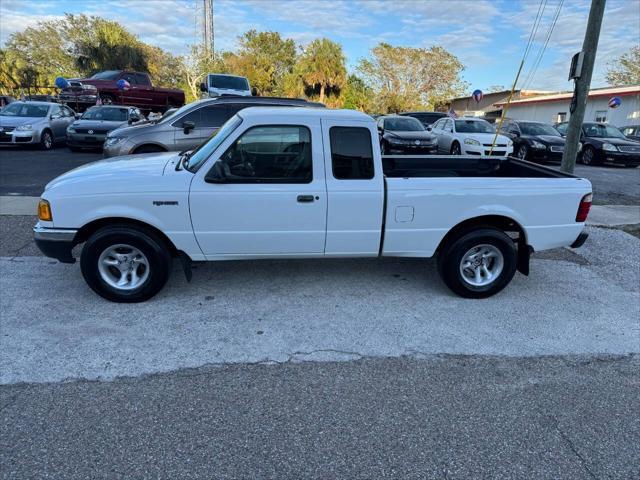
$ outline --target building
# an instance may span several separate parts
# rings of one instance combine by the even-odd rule
[[[478,104],[471,96],[462,97],[451,100],[449,107],[455,111],[459,116],[482,116],[492,118],[499,118],[502,113],[502,107],[498,106],[507,102],[510,94],[510,90],[496,92],[486,93]],[[533,96],[554,93],[547,91],[521,90],[515,90],[512,101],[518,99],[524,99]]]
[[[585,122],[599,122],[608,123],[614,126],[619,127],[631,124],[640,124],[640,85],[591,89],[588,98],[584,118]],[[570,105],[573,93],[569,92],[557,94],[537,96],[530,98],[520,98],[511,102],[506,116],[512,119],[538,121],[549,123],[556,123],[566,121],[570,118]],[[621,102],[620,106],[615,109],[608,106],[609,100],[614,97],[620,98]],[[503,108],[507,100],[497,103],[497,107]]]

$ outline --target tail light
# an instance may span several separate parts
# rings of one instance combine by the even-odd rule
[[[585,222],[589,213],[591,206],[593,197],[591,193],[584,196],[580,202],[576,216],[576,222]]]

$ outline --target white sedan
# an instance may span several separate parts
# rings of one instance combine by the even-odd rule
[[[438,140],[438,152],[443,154],[460,155],[476,155],[504,157],[511,155],[513,151],[513,142],[507,137],[503,135],[498,135],[492,153],[491,147],[495,137],[495,128],[487,121],[477,118],[459,118],[455,119],[446,117],[440,119],[433,124],[431,130]]]

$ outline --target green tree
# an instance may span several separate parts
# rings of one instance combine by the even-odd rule
[[[367,84],[372,88],[376,95],[376,110],[382,112],[396,112],[410,109],[427,108],[431,109],[451,98],[462,95],[469,85],[460,78],[464,67],[455,56],[441,47],[435,46],[428,49],[423,48],[395,47],[385,43],[379,43],[371,52],[371,58],[361,60],[358,69]]]
[[[220,57],[214,57],[201,46],[191,46],[190,53],[179,58],[179,66],[178,71],[180,74],[181,80],[180,87],[184,89],[186,93],[187,101],[192,101],[200,97],[200,91],[199,87],[200,83],[204,81],[204,77],[209,73],[228,73],[225,61]]]
[[[346,61],[340,44],[324,38],[314,40],[304,48],[294,68],[293,78],[289,78],[289,88],[297,86],[298,90],[302,86],[308,96],[314,96],[317,91],[319,101],[325,103],[325,96],[331,95],[335,98],[332,103],[336,103],[340,95],[340,91],[346,84]]]
[[[362,79],[355,75],[353,74],[348,76],[346,86],[344,90],[343,101],[343,108],[359,110],[365,112],[370,112],[373,105],[373,92],[371,88],[366,85]]]
[[[614,86],[633,85],[640,84],[640,46],[636,45],[612,63],[610,63],[606,75],[606,79],[609,84]]]

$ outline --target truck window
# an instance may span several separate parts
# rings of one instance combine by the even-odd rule
[[[372,141],[369,129],[361,127],[331,127],[329,131],[332,161],[332,170],[335,178],[341,180],[361,180],[372,179],[374,175]]]
[[[259,126],[251,128],[241,135],[227,151],[221,156],[220,160],[225,166],[227,180],[236,183],[311,183],[312,177],[311,132],[306,126],[282,125],[280,126]]]
[[[151,86],[150,78],[146,75],[141,73],[137,73],[135,74],[134,74],[136,81],[137,84],[143,86]]]

